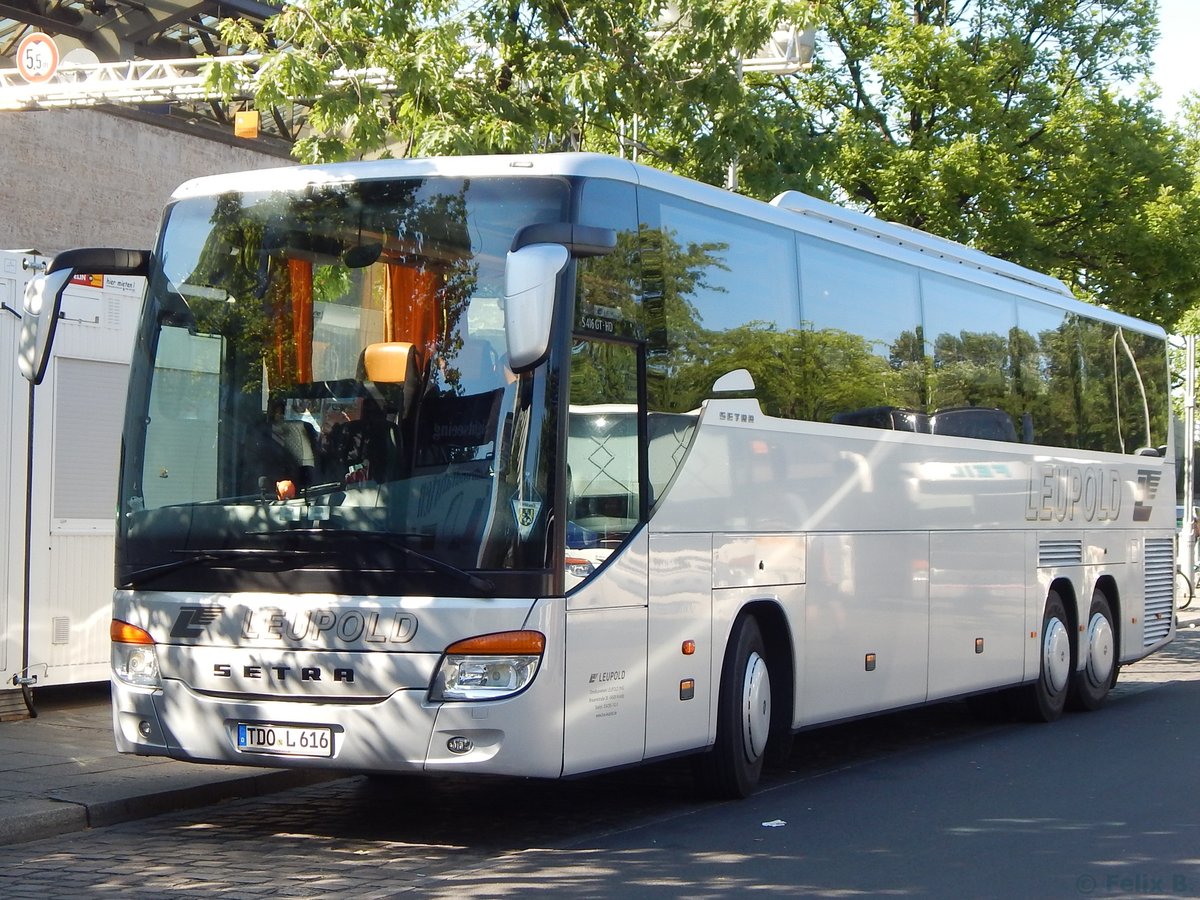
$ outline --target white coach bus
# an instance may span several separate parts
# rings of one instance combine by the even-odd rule
[[[1062,283],[950,242],[789,193],[768,205],[611,157],[559,155],[364,162],[220,176],[185,183],[170,202],[157,248],[142,258],[150,281],[132,366],[120,488],[113,642],[114,727],[121,751],[189,760],[373,772],[490,773],[556,778],[690,753],[709,793],[737,797],[753,790],[766,756],[801,728],[955,697],[998,696],[1037,720],[1102,705],[1121,667],[1157,650],[1173,638],[1174,498],[1165,335],[1159,328],[1075,301]]]

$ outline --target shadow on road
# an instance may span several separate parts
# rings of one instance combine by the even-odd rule
[[[980,721],[957,701],[801,733],[783,765],[766,772],[760,793],[744,802],[717,804],[696,797],[687,758],[575,780],[354,778],[77,835],[67,844],[42,841],[0,852],[0,868],[27,887],[68,872],[80,895],[358,897],[517,897],[540,892],[562,897],[731,897],[750,892],[765,896],[1022,896],[1131,895],[1119,887],[1128,879],[1157,878],[1173,896],[1200,896],[1200,868],[1193,857],[1200,834],[1191,756],[1200,740],[1192,711],[1200,705],[1200,629],[1187,629],[1172,645],[1122,674],[1141,678],[1095,714],[1073,714],[1050,726]]]

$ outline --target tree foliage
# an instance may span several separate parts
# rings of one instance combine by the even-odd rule
[[[226,40],[267,54],[260,70],[256,103],[265,108],[294,97],[309,104],[311,132],[297,144],[297,156],[308,161],[343,159],[384,151],[397,156],[567,149],[619,152],[623,135],[653,162],[694,176],[719,175],[750,133],[753,111],[745,107],[735,58],[761,46],[779,19],[801,20],[811,12],[811,0],[687,0],[673,5],[661,0],[613,0],[602,4],[581,0],[423,0],[400,4],[385,0],[303,0],[286,6],[259,34],[243,20],[222,23]],[[213,84],[230,83],[220,66],[213,69]]]
[[[812,73],[789,82],[775,81],[754,86],[784,130],[805,137],[811,190],[887,218],[962,241],[985,251],[1060,277],[1084,298],[1170,326],[1200,298],[1197,242],[1187,225],[1200,209],[1195,166],[1187,160],[1180,134],[1152,108],[1153,93],[1135,91],[1137,77],[1145,76],[1156,32],[1154,0],[849,0],[823,5],[823,36]],[[797,161],[746,153],[747,178],[767,183]]]

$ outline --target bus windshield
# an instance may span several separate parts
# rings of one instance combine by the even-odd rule
[[[467,574],[482,570],[543,571],[549,564],[553,438],[544,366],[518,375],[507,368],[503,299],[504,260],[516,232],[525,225],[565,220],[568,188],[563,180],[419,178],[185,197],[169,208],[155,261],[131,381],[121,499],[118,581],[122,586],[170,587],[173,573],[186,568],[186,585],[219,589],[246,587],[374,593],[425,578],[445,593],[495,592],[494,582]]]

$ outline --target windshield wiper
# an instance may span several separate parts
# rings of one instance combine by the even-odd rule
[[[323,558],[330,558],[334,555],[329,551],[295,550],[268,548],[215,548],[177,551],[182,557],[169,562],[136,570],[123,579],[128,583],[143,582],[190,566],[219,561],[236,561],[242,563],[273,563],[279,571],[298,568],[310,561]]]
[[[406,556],[423,564],[431,571],[449,576],[466,584],[482,594],[489,596],[493,595],[496,589],[493,582],[415,549],[403,542],[404,535],[390,532],[311,528],[309,529],[289,529],[286,533],[290,535],[301,534],[327,539],[333,536],[354,540],[359,539],[371,540],[401,552]]]

